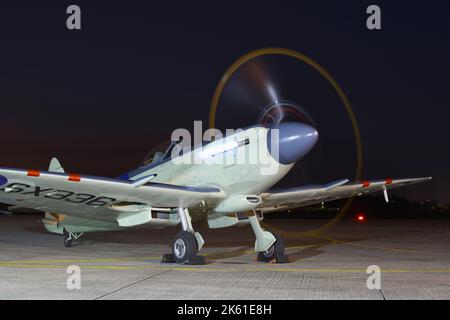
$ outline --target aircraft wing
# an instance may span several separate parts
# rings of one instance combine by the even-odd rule
[[[217,202],[223,199],[224,195],[220,189],[211,187],[191,187],[149,182],[152,177],[144,177],[136,181],[129,181],[71,174],[60,172],[54,172],[0,168],[0,203],[5,203],[22,208],[28,208],[46,212],[53,212],[78,217],[109,221],[114,220],[126,213],[142,211],[147,208],[174,208],[179,207],[190,208],[215,206]]]
[[[258,209],[264,212],[270,212],[279,211],[291,208],[301,207],[329,201],[358,196],[374,192],[384,192],[387,200],[387,190],[398,187],[427,181],[431,180],[431,177],[426,177],[422,178],[396,179],[391,179],[368,181],[353,183],[348,183],[347,179],[334,182],[326,185],[312,186],[305,186],[297,188],[268,192],[261,194],[262,199],[262,203]]]

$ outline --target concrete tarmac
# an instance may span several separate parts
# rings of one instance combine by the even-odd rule
[[[253,299],[257,300],[272,299],[450,299],[450,221],[428,220],[374,220],[361,223],[348,220],[342,221],[325,235],[313,236],[304,232],[325,224],[327,220],[265,220],[267,229],[277,230],[283,233],[291,264],[270,264],[256,261],[256,256],[253,251],[254,237],[250,227],[210,230],[203,227],[197,228],[207,242],[202,252],[206,258],[206,264],[199,266],[164,264],[160,262],[162,254],[170,251],[170,245],[179,228],[161,230],[137,229],[115,232],[86,234],[70,248],[64,248],[62,236],[47,233],[39,223],[40,215],[0,215],[0,299]],[[369,289],[367,268],[372,265],[378,266],[380,270],[380,288]],[[67,272],[69,266],[79,266],[81,289],[68,289],[67,282],[74,279]]]

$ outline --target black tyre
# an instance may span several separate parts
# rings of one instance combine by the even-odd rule
[[[277,258],[278,257],[284,256],[285,252],[284,242],[282,237],[275,233],[272,233],[274,236],[276,240],[275,242],[267,251],[263,252],[259,252],[257,258],[258,261],[269,262]]]
[[[71,247],[72,245],[72,240],[69,233],[65,230],[63,231],[64,239],[64,246],[67,247]]]
[[[64,246],[67,247],[71,247],[72,245],[72,239],[64,239]]]
[[[172,250],[173,257],[176,262],[180,264],[185,264],[188,260],[196,255],[198,251],[198,247],[196,237],[191,233],[186,231],[182,231],[177,234],[173,243]]]

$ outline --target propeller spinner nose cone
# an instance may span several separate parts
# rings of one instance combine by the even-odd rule
[[[282,164],[289,164],[297,161],[306,155],[315,145],[318,139],[318,131],[313,127],[304,123],[294,122],[286,122],[281,124],[277,127],[269,130],[267,138],[267,143],[269,151],[273,158]]]

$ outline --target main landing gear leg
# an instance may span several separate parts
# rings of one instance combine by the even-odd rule
[[[63,230],[64,240],[64,246],[66,247],[70,247],[72,246],[72,242],[73,240],[77,240],[79,238],[83,235],[83,233],[79,233],[69,232],[65,229]]]
[[[259,261],[275,263],[287,263],[290,261],[285,253],[285,249],[283,239],[277,234],[266,231],[262,229],[258,220],[256,214],[249,217],[250,223],[256,237],[255,246],[255,250],[257,253],[257,260]]]
[[[188,209],[184,208],[178,208],[182,230],[175,237],[172,247],[172,253],[163,255],[162,262],[168,263],[191,264],[189,265],[200,264],[205,264],[204,257],[197,255],[204,243],[204,241],[200,233],[194,231],[192,225]]]

